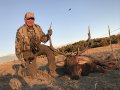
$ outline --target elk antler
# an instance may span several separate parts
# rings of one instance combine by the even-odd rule
[[[87,46],[86,47],[83,51],[80,52],[78,47],[77,54],[75,55],[79,55],[78,56],[85,52],[87,50],[88,50],[90,43],[91,35],[90,31],[90,27],[88,27],[88,38],[86,42],[88,42]]]
[[[50,49],[53,51],[63,55],[66,56],[65,53],[63,53],[54,48],[52,42],[51,36],[49,34],[49,37]],[[52,23],[51,22],[49,29],[50,31],[51,27]]]

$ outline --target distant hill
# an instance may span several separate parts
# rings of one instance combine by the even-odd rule
[[[17,60],[17,58],[15,54],[9,54],[11,55],[1,56],[0,59],[0,63],[2,63],[12,61]]]
[[[78,47],[80,51],[84,50],[88,45],[88,43],[90,48],[94,48],[107,46],[110,45],[110,37],[103,37],[101,38],[95,38],[90,40],[89,43],[86,41],[87,40],[83,40],[76,42],[63,46],[59,48],[58,49],[62,52],[74,52],[78,50]],[[111,35],[111,44],[119,44],[120,46],[120,34],[116,34],[118,35]]]

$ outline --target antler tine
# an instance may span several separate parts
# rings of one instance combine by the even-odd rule
[[[78,47],[76,55],[79,56],[79,49]]]
[[[90,28],[88,25],[88,37],[87,41],[88,43],[86,47],[83,51],[82,51],[77,54],[80,55],[86,51],[87,50],[88,50],[90,42],[91,37]]]

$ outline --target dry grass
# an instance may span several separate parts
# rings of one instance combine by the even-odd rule
[[[107,52],[111,52],[112,51],[110,46],[103,46],[105,47],[101,47],[89,49],[83,54],[89,54],[94,53]],[[120,44],[112,44],[113,50],[114,51],[118,50],[119,48],[120,50]]]

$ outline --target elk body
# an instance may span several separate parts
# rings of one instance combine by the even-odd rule
[[[104,70],[101,66],[103,65],[99,62],[98,61],[94,61],[90,58],[86,56],[72,55],[73,54],[69,55],[66,57],[66,58],[64,66],[65,68],[65,72],[72,78],[70,79],[75,79],[75,80],[79,79],[80,76],[87,76],[89,73],[94,72],[104,72]]]

